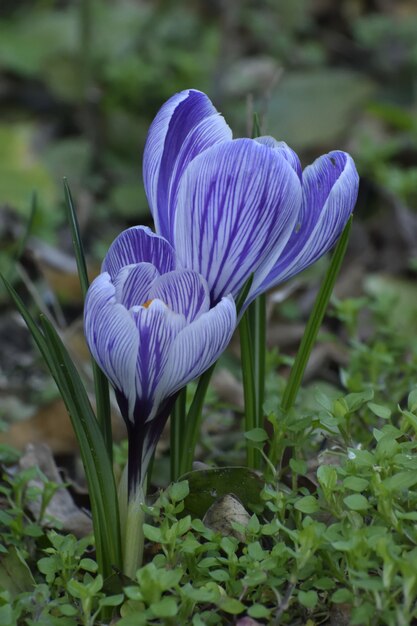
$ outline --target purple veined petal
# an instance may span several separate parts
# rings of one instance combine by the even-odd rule
[[[261,144],[270,148],[278,151],[289,163],[297,174],[300,180],[302,180],[302,169],[300,161],[298,155],[283,141],[278,141],[271,136],[262,136],[255,138],[255,141]]]
[[[231,130],[205,94],[196,90],[186,90],[170,98],[161,108],[150,127],[144,153],[143,172],[145,189],[157,231],[171,242],[174,204],[181,175],[189,162],[198,154],[216,143],[231,140],[232,136]]]
[[[102,272],[108,272],[113,280],[123,267],[143,262],[152,263],[161,274],[173,270],[176,266],[175,253],[171,245],[162,237],[152,232],[150,228],[142,226],[135,226],[124,231],[113,241],[107,253],[102,265]]]
[[[139,338],[135,323],[127,310],[120,304],[116,302],[115,289],[107,272],[98,276],[90,286],[86,298],[84,312],[84,328],[86,340],[93,357],[114,386],[126,399],[126,406],[127,414],[122,415],[126,419],[132,418],[136,397],[136,391],[135,382],[137,355],[139,344]]]
[[[208,311],[210,307],[210,300],[207,282],[198,273],[191,270],[177,270],[165,274],[159,277],[153,285],[149,295],[150,299],[157,298],[163,301],[170,309],[179,314],[183,314],[188,322],[192,322],[202,314]]]
[[[164,373],[169,355],[175,338],[186,324],[185,316],[176,314],[172,311],[161,301],[156,299],[147,308],[141,307],[134,307],[130,312],[136,327],[139,340],[137,355],[135,384],[136,390],[135,420],[144,422],[154,417],[158,410],[159,404],[155,398],[155,391]]]
[[[338,239],[354,208],[358,193],[359,177],[353,160],[346,152],[334,151],[320,157],[311,165],[306,168],[303,173],[303,201],[299,221],[278,261],[264,281],[257,294],[295,275],[313,263],[330,249]]]
[[[174,394],[190,381],[199,376],[215,362],[228,345],[233,334],[236,324],[236,307],[233,299],[231,295],[225,297],[214,307],[202,315],[195,321],[187,326],[178,334],[173,343],[165,369],[164,375],[161,379],[157,392],[157,397],[161,400]]]
[[[253,289],[265,278],[295,226],[301,202],[301,184],[296,174],[288,163],[279,153],[249,139],[238,139],[233,141],[217,145],[207,150],[194,159],[185,171],[181,182],[177,205],[174,237],[178,260],[181,266],[191,268],[201,273],[208,282],[212,303],[216,303],[224,294],[231,293],[235,298],[251,273],[256,272]]]
[[[140,263],[135,265],[129,265],[121,269],[114,279],[115,292],[116,300],[125,306],[126,309],[130,309],[131,307],[146,304],[151,298],[150,293],[152,285],[160,275],[157,269],[150,263]]]
[[[218,143],[232,140],[232,132],[222,117],[217,113],[201,121],[201,122],[190,131],[182,146],[177,158],[170,178],[167,198],[166,203],[164,197],[165,191],[162,186],[158,196],[161,200],[158,204],[158,216],[163,211],[165,217],[165,211],[162,207],[166,206],[167,226],[166,237],[171,243],[173,240],[173,233],[175,217],[175,208],[177,200],[181,178],[188,164],[199,154],[208,148]],[[160,232],[164,235],[164,230]]]

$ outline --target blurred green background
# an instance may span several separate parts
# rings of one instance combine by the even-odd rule
[[[175,92],[192,86],[206,92],[225,116],[237,137],[248,134],[254,109],[261,115],[263,132],[284,140],[298,151],[305,165],[327,149],[347,149],[355,157],[362,179],[362,206],[370,213],[391,198],[413,209],[417,203],[417,8],[415,2],[348,0],[101,0],[2,0],[0,7],[0,169],[0,236],[4,244],[6,216],[28,215],[32,190],[37,190],[39,206],[33,232],[54,245],[64,227],[62,176],[69,178],[89,252],[98,259],[122,227],[150,220],[142,184],[141,161],[147,130],[160,105]]]

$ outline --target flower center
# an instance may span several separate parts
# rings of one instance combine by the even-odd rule
[[[153,301],[153,299],[149,299],[151,300],[148,300],[140,306],[143,306],[145,308],[149,308],[149,307]]]

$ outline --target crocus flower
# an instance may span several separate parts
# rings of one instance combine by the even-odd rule
[[[175,249],[180,266],[196,270],[207,279],[212,303],[218,302],[228,292],[236,298],[247,279],[253,274],[253,281],[246,305],[259,294],[296,274],[314,262],[334,245],[354,208],[358,189],[358,175],[352,159],[346,152],[335,151],[321,157],[303,171],[297,156],[286,144],[269,137],[250,139],[233,139],[231,130],[205,94],[195,90],[187,90],[175,95],[164,104],[151,125],[145,149],[143,170],[145,189],[157,231],[169,241]]]
[[[218,358],[229,342],[236,324],[236,309],[232,296],[226,296],[211,308],[207,281],[195,270],[178,268],[174,250],[164,238],[153,233],[148,228],[139,226],[124,231],[112,244],[104,260],[101,273],[92,283],[86,296],[84,319],[86,339],[93,356],[114,387],[118,403],[127,426],[129,445],[129,492],[133,492],[142,485],[148,464],[178,391],[210,366]]]

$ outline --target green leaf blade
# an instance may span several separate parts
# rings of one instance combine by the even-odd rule
[[[315,342],[328,305],[334,286],[342,264],[347,247],[352,223],[352,215],[345,227],[333,254],[332,259],[324,280],[321,286],[307,324],[301,343],[284,392],[281,404],[281,408],[286,412],[293,406],[313,347]]]

